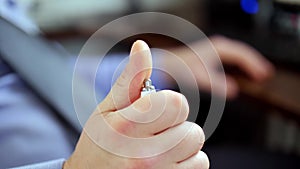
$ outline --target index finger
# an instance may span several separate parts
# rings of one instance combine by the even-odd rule
[[[119,132],[129,136],[136,137],[147,137],[152,136],[165,130],[171,127],[179,124],[183,122],[187,119],[189,108],[187,100],[182,94],[172,91],[168,90],[164,90],[154,93],[150,94],[144,97],[139,99],[131,105],[126,108],[117,111],[113,114],[109,113],[106,119],[110,122],[112,126],[117,126],[116,129]]]

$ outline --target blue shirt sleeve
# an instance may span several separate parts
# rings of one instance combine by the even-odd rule
[[[0,144],[0,168],[7,168],[19,166],[23,166],[29,164],[35,164],[40,162],[52,160],[53,159],[68,158],[73,151],[74,147],[74,143],[77,138],[77,133],[75,134],[67,128],[67,124],[60,119],[51,108],[30,89],[17,74],[10,70],[6,63],[2,62],[0,57]]]
[[[63,165],[65,160],[63,159],[57,159],[59,160],[55,160],[41,163],[31,165],[21,166],[23,167],[10,168],[13,169],[62,169],[63,167]]]

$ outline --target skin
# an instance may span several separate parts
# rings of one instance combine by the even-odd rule
[[[100,168],[107,169],[119,168],[130,169],[178,169],[186,168],[197,169],[207,169],[209,166],[209,160],[205,153],[201,151],[205,139],[202,129],[196,124],[186,121],[189,112],[189,108],[187,100],[182,94],[167,90],[151,94],[140,99],[140,90],[144,80],[149,78],[151,74],[152,60],[150,50],[146,43],[142,41],[138,41],[133,44],[130,55],[130,60],[127,66],[114,85],[106,98],[98,106],[87,122],[74,152],[70,158],[64,163],[64,169]],[[152,148],[162,149],[162,153],[155,156],[142,158],[133,158],[120,156],[102,149],[98,144],[102,141],[98,139],[109,139],[109,142],[116,143],[118,149],[126,148],[127,145],[114,137],[105,138],[98,132],[101,127],[101,118],[105,119],[114,130],[125,135],[138,138],[147,138],[153,136],[157,136],[160,143],[168,145],[170,141],[175,139],[182,135],[182,140],[171,149],[164,151],[164,147],[154,147],[157,146],[154,142]],[[121,113],[131,113],[132,116],[138,116],[140,112],[150,115],[160,110],[164,107],[162,114],[156,119],[149,123],[139,123],[128,120]],[[143,151],[139,149],[135,151]],[[135,147],[130,148],[135,149]]]
[[[98,106],[85,125],[84,129],[78,142],[75,150],[71,157],[65,162],[64,169],[79,169],[90,168],[113,169],[118,168],[133,169],[209,169],[209,160],[206,154],[201,149],[205,140],[203,131],[197,124],[191,123],[186,121],[189,111],[189,106],[187,100],[182,94],[166,90],[160,91],[140,98],[140,90],[144,80],[150,77],[152,69],[152,62],[150,50],[146,43],[142,41],[138,41],[133,44],[131,51],[129,63],[112,88],[110,92],[107,96]],[[274,70],[271,64],[260,55],[257,51],[246,44],[219,36],[210,38],[217,51],[223,64],[228,64],[235,65],[245,72],[256,82],[260,82],[266,79],[272,75]],[[159,139],[159,142],[167,144],[181,135],[186,134],[180,142],[171,149],[153,157],[143,158],[133,158],[117,155],[102,148],[99,144],[104,141],[117,145],[116,149],[122,149],[128,145],[114,137],[102,137],[99,129],[103,128],[100,122],[102,118],[117,132],[127,136],[138,138],[146,138],[154,136],[167,139]],[[211,83],[203,66],[191,52],[184,47],[171,50],[182,59],[191,69],[196,78],[197,83],[205,90],[210,91],[211,85],[218,85]],[[239,89],[237,84],[233,77],[226,75],[225,97],[234,98],[237,94]],[[153,115],[157,112],[161,112],[163,106],[163,113],[156,119],[148,123],[140,123],[129,120],[123,115],[130,115],[132,118]],[[210,59],[208,68],[217,82],[219,74],[214,59]],[[172,69],[177,67],[171,59],[162,62]],[[205,48],[201,42],[195,42],[194,45],[205,52]],[[219,90],[220,95],[224,94],[224,86],[216,86]],[[143,151],[143,149],[132,147],[132,151]],[[158,149],[157,144],[153,144],[151,148]]]
[[[227,38],[223,36],[216,35],[210,38],[210,40],[216,50],[223,65],[229,65],[238,67],[241,71],[248,75],[251,80],[257,83],[263,82],[269,78],[274,74],[274,68],[272,64],[267,60],[256,50],[250,46],[240,41],[235,40]],[[206,46],[208,44],[198,41],[190,44],[195,48],[204,53],[204,56],[207,61],[206,70],[203,64],[199,61],[198,57],[193,53],[186,47],[182,47],[178,48],[172,50],[172,52],[181,58],[187,65],[192,71],[195,77],[198,84],[202,89],[207,91],[211,91],[211,86],[215,87],[218,95],[222,97],[226,97],[231,99],[236,97],[239,92],[239,87],[236,81],[232,75],[226,74],[226,84],[222,83],[220,76],[221,76],[221,72],[218,71],[218,66],[217,62],[216,57],[209,57],[212,55]],[[171,69],[173,68],[177,69],[178,67],[174,62],[169,60],[162,63]],[[208,72],[210,72],[210,77],[213,79],[209,79]],[[184,78],[186,76],[180,76]]]

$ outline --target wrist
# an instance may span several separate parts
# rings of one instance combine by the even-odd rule
[[[68,160],[66,160],[63,166],[63,169],[87,169],[92,168],[94,167],[89,167],[90,164],[88,163],[91,159],[91,161],[95,160],[93,155],[94,151],[93,150],[89,145],[93,145],[93,142],[90,140],[89,139],[85,132],[83,131],[80,137],[74,152],[73,153]],[[97,161],[99,161],[98,159]]]
[[[80,164],[82,163],[80,163],[83,159],[84,158],[79,159],[81,158],[78,158],[74,153],[69,159],[65,161],[63,165],[63,169],[85,169],[85,167]]]
[[[68,160],[65,161],[63,165],[63,169],[72,169],[70,168],[75,169],[79,167],[75,167],[79,165],[73,165],[75,166],[71,165],[74,164],[71,162],[75,160],[72,159],[72,155]]]

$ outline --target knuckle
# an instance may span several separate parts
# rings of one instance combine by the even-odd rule
[[[191,141],[193,141],[195,145],[198,149],[199,150],[200,150],[204,143],[205,138],[204,133],[202,129],[199,125],[195,124],[194,124],[190,131],[190,137]]]
[[[189,109],[188,101],[187,100],[185,96],[180,93],[174,92],[175,91],[165,90],[164,93],[168,102],[169,103],[171,104],[169,105],[177,109],[178,111],[178,109],[183,113],[188,113]]]
[[[209,160],[207,156],[204,152],[200,151],[196,154],[196,155],[192,157],[194,159],[192,160],[190,165],[191,165],[193,169],[209,169],[210,165]]]
[[[177,107],[175,108],[180,108],[180,107],[182,103],[182,94],[174,92],[175,93],[170,94],[168,100],[169,98],[172,105],[173,106]]]
[[[201,169],[208,169],[210,166],[210,164],[208,156],[203,151],[199,151],[196,156],[197,159],[199,159],[195,161],[197,161],[201,164],[198,165],[201,166]]]
[[[127,135],[129,136],[132,131],[135,130],[135,126],[133,122],[130,121],[123,118],[119,113],[120,112],[114,112],[116,113],[111,113],[106,116],[106,119],[109,124],[119,133],[122,134]]]
[[[187,100],[185,96],[183,94],[182,96],[182,100],[181,109],[180,113],[184,120],[186,120],[188,118],[189,112],[189,105]]]

